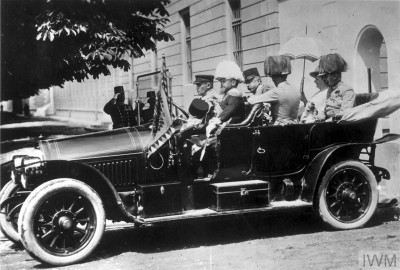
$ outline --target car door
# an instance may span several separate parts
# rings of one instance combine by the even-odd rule
[[[217,179],[232,180],[240,180],[248,178],[246,172],[251,166],[252,150],[254,142],[254,128],[246,127],[236,127],[234,128],[225,128],[218,137],[217,143],[218,163],[218,170],[216,176]]]
[[[294,173],[302,169],[305,165],[308,154],[308,136],[311,125],[296,124],[295,125],[277,126],[262,126],[255,129],[255,137],[253,149],[253,174],[261,176],[266,175],[278,175]]]

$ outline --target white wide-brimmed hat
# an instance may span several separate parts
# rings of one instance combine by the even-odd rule
[[[223,61],[218,64],[216,69],[215,76],[216,80],[223,79],[221,78],[228,79],[234,79],[240,82],[244,82],[244,78],[242,73],[239,67],[235,62],[231,61]]]

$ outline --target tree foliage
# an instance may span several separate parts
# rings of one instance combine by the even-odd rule
[[[1,100],[23,98],[35,95],[40,89],[44,89],[54,86],[61,86],[67,81],[82,81],[90,76],[97,79],[100,74],[110,75],[109,67],[120,68],[126,71],[131,67],[127,56],[137,58],[143,56],[146,50],[156,50],[156,41],[168,41],[173,40],[172,36],[163,30],[169,15],[165,7],[169,0],[2,0],[1,16],[2,24],[1,56],[2,66]]]

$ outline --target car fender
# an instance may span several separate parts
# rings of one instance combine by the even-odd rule
[[[113,216],[107,216],[107,219],[120,220],[135,222],[137,222],[136,217],[128,213],[117,191],[110,181],[102,172],[91,166],[80,162],[63,160],[52,160],[44,162],[45,171],[42,180],[39,182],[33,183],[35,186],[54,179],[61,178],[72,178],[84,182],[95,190],[102,200],[107,214],[113,213]]]
[[[301,200],[309,202],[312,202],[316,193],[318,185],[321,179],[328,168],[330,163],[332,164],[341,160],[345,160],[349,159],[358,160],[359,152],[361,149],[373,145],[370,143],[346,143],[332,146],[322,151],[316,155],[306,168],[302,181],[302,187]]]

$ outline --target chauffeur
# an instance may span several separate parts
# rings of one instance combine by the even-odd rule
[[[262,84],[261,77],[258,72],[257,68],[251,68],[244,71],[243,70],[244,83],[246,84],[247,88],[252,94],[257,95],[262,94],[268,91],[271,87]]]
[[[134,112],[132,106],[124,103],[125,97],[123,86],[115,86],[114,89],[114,96],[104,107],[104,112],[110,115],[112,119],[113,123],[113,129],[125,127],[136,126],[137,124],[134,116]]]
[[[213,116],[218,116],[222,111],[221,106],[220,108],[220,103],[222,99],[222,95],[213,89],[213,85],[214,77],[213,75],[197,75],[196,74],[194,83],[196,86],[197,91],[200,96],[200,98],[208,103],[210,107],[210,110],[212,107],[213,113],[212,117]]]
[[[260,95],[256,95],[249,98],[248,101],[250,104],[261,103],[271,103],[271,111],[272,121],[274,125],[283,125],[297,122],[297,116],[300,100],[300,91],[289,84],[286,79],[291,72],[291,66],[289,57],[281,55],[279,56],[271,56],[266,59],[264,63],[265,75],[271,77],[276,87]]]
[[[327,98],[326,102],[325,113],[327,118],[337,117],[341,117],[347,109],[354,107],[355,93],[353,89],[349,86],[345,84],[341,81],[341,73],[346,71],[348,67],[346,62],[339,54],[335,53],[333,54],[329,54],[321,57],[319,63],[319,72],[318,76],[322,77],[325,83],[329,88],[327,94]]]

